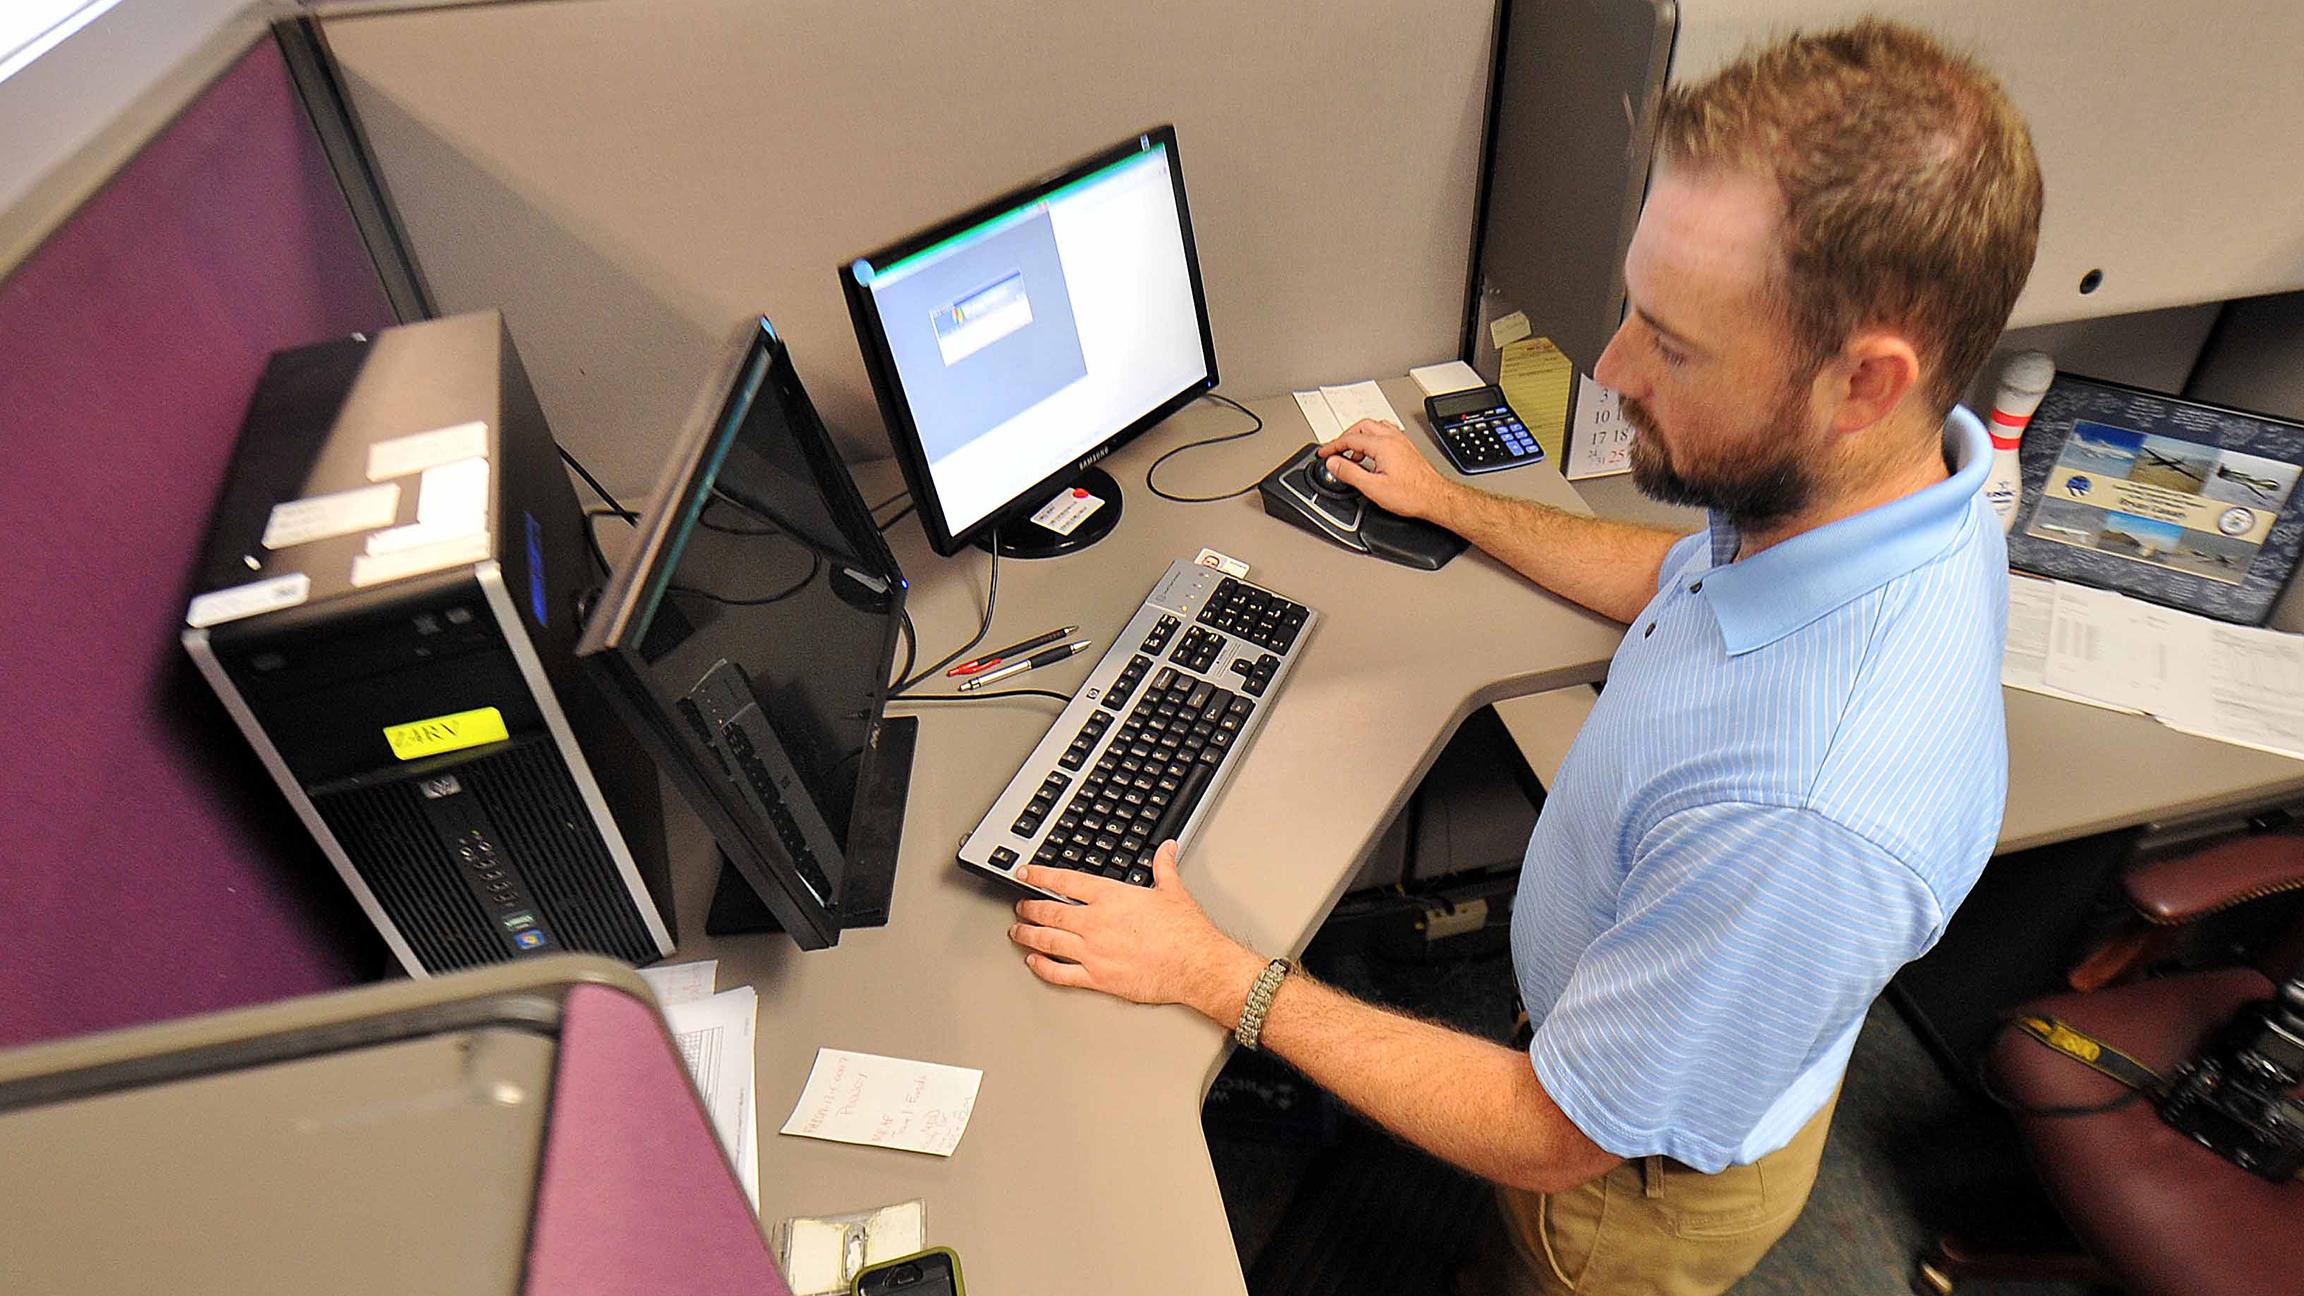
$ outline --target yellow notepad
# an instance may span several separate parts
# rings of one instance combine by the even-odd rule
[[[1561,461],[1566,420],[1575,378],[1574,365],[1549,338],[1538,336],[1517,340],[1501,348],[1499,385],[1510,407],[1554,463]]]

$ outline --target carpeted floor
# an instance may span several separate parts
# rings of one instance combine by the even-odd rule
[[[1245,1058],[1226,1071],[1207,1112],[1210,1147],[1253,1296],[1452,1296],[1448,1279],[1490,1207],[1484,1186],[1374,1130],[1263,1058]],[[1939,1232],[1950,1229],[2005,1239],[2055,1227],[1999,1115],[1949,1083],[1885,1001],[1872,1011],[1853,1058],[1817,1187],[1801,1220],[1736,1292],[1741,1296],[1897,1296],[1908,1291],[1915,1255]],[[1509,960],[1503,953],[1426,963],[1380,960],[1348,941],[1323,940],[1307,956],[1317,974],[1358,994],[1501,1039],[1513,1006]],[[1976,1282],[1959,1287],[1969,1296],[2079,1296],[2088,1289],[2066,1284],[2005,1285]]]

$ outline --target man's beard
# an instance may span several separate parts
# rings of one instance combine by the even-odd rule
[[[1630,448],[1629,461],[1634,484],[1643,494],[1665,503],[1703,508],[1716,513],[1740,531],[1760,529],[1797,513],[1810,502],[1816,484],[1801,460],[1805,439],[1797,434],[1802,413],[1796,392],[1788,392],[1771,417],[1772,431],[1755,453],[1719,474],[1696,478],[1675,469],[1662,439],[1656,436],[1654,415],[1632,397],[1621,398],[1620,411],[1637,433]]]

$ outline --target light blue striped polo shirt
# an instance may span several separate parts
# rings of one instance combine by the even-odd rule
[[[1608,684],[1562,766],[1527,851],[1511,928],[1522,1001],[1538,1025],[1529,1052],[1547,1093],[1588,1137],[1617,1156],[1667,1155],[1708,1173],[1784,1146],[1836,1088],[1866,1010],[1896,969],[1931,947],[1990,856],[2004,807],[2007,756],[1999,679],[2006,610],[2006,557],[2001,531],[1980,490],[1991,455],[1985,429],[1971,412],[1955,408],[1945,426],[1950,478],[1733,562],[1738,536],[1722,522],[1675,545],[1663,563],[1659,592],[1631,626],[1611,665]]]

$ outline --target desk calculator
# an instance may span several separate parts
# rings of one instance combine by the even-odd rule
[[[1460,473],[1470,475],[1498,471],[1540,461],[1545,454],[1494,385],[1426,397],[1426,411],[1437,442]]]

